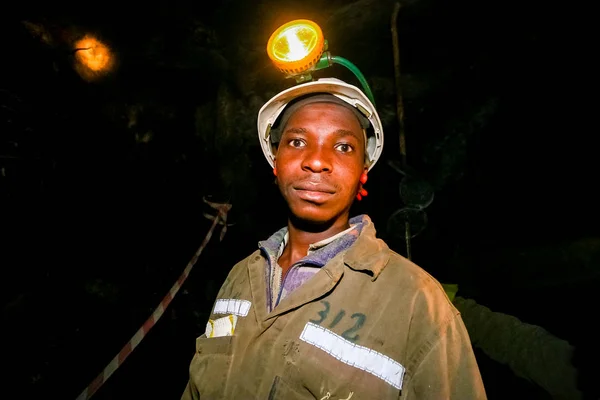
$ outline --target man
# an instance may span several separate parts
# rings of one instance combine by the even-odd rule
[[[486,396],[468,335],[460,316],[437,281],[418,266],[390,250],[382,240],[376,238],[374,225],[366,215],[349,218],[352,202],[367,195],[364,185],[369,171],[380,156],[383,144],[381,123],[373,105],[358,88],[336,79],[326,78],[293,87],[281,92],[264,105],[258,115],[259,137],[264,154],[272,167],[281,193],[289,208],[288,226],[259,244],[259,249],[234,267],[219,292],[205,334],[196,340],[196,351],[190,366],[190,378],[182,399],[436,399],[477,400]]]

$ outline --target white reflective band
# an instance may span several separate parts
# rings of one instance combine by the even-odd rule
[[[404,373],[405,369],[401,364],[382,354],[368,348],[353,343],[332,332],[313,323],[309,322],[305,326],[300,339],[319,348],[345,364],[355,367],[380,378],[401,391]]]
[[[251,306],[251,302],[247,300],[231,299],[218,299],[214,307],[213,314],[233,314],[239,316],[245,317],[248,313]]]

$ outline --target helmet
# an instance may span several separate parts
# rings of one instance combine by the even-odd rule
[[[328,93],[333,95],[359,110],[369,121],[372,129],[368,129],[366,150],[368,169],[372,168],[380,157],[383,147],[383,131],[381,122],[374,106],[365,94],[357,87],[335,78],[322,78],[317,80],[297,85],[280,92],[268,101],[259,111],[257,124],[259,140],[263,152],[270,165],[274,167],[275,156],[271,139],[271,129],[275,124],[278,118],[289,103],[298,97],[314,93]]]

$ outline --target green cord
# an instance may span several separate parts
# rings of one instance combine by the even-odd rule
[[[346,59],[342,57],[338,56],[329,56],[329,62],[339,64],[349,69],[356,77],[360,82],[367,96],[374,105],[375,105],[374,97],[370,87],[365,77],[359,69],[353,63]]]

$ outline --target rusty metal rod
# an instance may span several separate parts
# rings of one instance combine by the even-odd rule
[[[391,26],[393,45],[394,66],[397,106],[397,116],[399,128],[399,140],[401,160],[401,164],[404,169],[406,166],[406,143],[404,121],[404,113],[403,100],[401,86],[400,58],[399,53],[399,46],[397,28],[397,19],[400,8],[401,8],[400,3],[396,2],[394,7],[393,14],[392,12]]]
[[[394,68],[395,77],[397,114],[399,129],[399,144],[401,160],[401,167],[405,169],[407,164],[405,131],[404,124],[404,113],[403,100],[401,88],[401,80],[400,63],[399,48],[397,28],[397,18],[401,7],[400,3],[396,2],[393,11],[391,21],[391,28],[393,44]],[[405,221],[405,234],[406,255],[409,260],[412,258],[411,239],[411,231],[410,222],[407,218]]]

